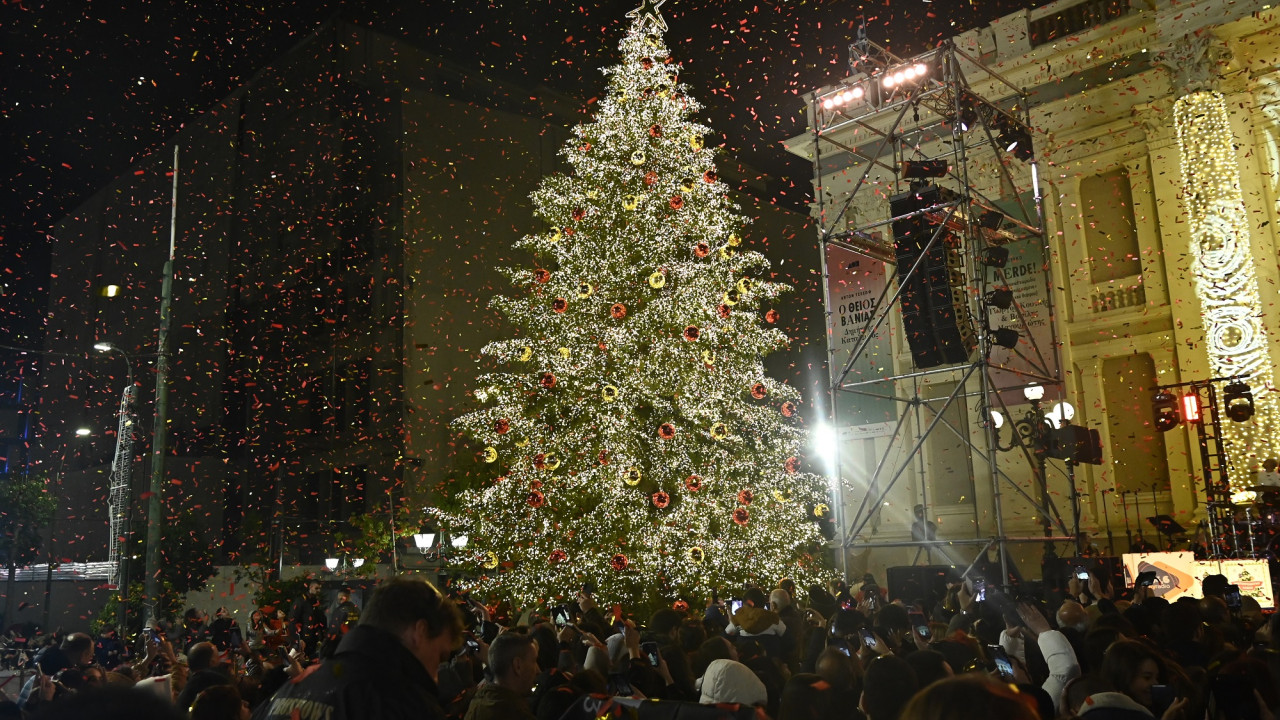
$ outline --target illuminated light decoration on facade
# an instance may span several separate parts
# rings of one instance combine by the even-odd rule
[[[1256,463],[1248,459],[1275,436],[1277,409],[1272,386],[1273,370],[1268,351],[1246,210],[1239,182],[1239,172],[1224,96],[1219,92],[1200,91],[1179,98],[1174,105],[1174,121],[1179,149],[1184,199],[1191,237],[1192,267],[1204,322],[1206,343],[1212,375],[1221,377],[1245,375],[1254,388],[1268,387],[1258,395],[1256,413],[1251,423],[1223,422],[1222,429],[1238,480],[1244,480]]]

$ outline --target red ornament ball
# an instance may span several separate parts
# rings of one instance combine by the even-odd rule
[[[611,306],[610,310],[611,316],[615,319],[621,319],[625,317],[627,313],[627,309],[625,305],[621,303],[616,303]]]
[[[536,469],[542,470],[546,468],[546,458],[545,454],[540,453],[534,456],[533,461]]]
[[[572,212],[572,217],[574,221],[581,221],[585,216],[585,209],[581,208],[575,208]]]
[[[610,563],[611,567],[616,571],[620,572],[625,570],[629,564],[628,558],[622,554],[616,554],[611,558]]]
[[[686,478],[685,485],[690,492],[696,492],[700,490],[702,486],[702,478],[696,474],[692,474]]]
[[[666,508],[670,502],[670,497],[666,492],[660,491],[652,494],[652,503],[658,508]]]
[[[734,523],[744,526],[749,522],[749,515],[748,511],[745,507],[741,507],[734,510],[732,515]]]
[[[598,454],[597,460],[599,465],[608,465],[610,460],[609,454],[609,450],[601,450]]]
[[[754,493],[749,489],[743,489],[737,494],[738,502],[743,505],[750,505],[754,498]]]
[[[731,308],[727,305],[723,303],[717,306],[717,314],[720,318],[724,319],[728,319],[731,315]]]
[[[765,317],[766,322],[772,324],[777,322],[780,318],[780,314],[775,310],[772,309],[766,312]]]
[[[532,480],[530,483],[530,490],[539,490],[543,487],[543,483],[538,480]]]
[[[579,148],[581,152],[588,152],[592,148],[592,144],[589,142],[587,142],[582,144]]]
[[[659,427],[658,434],[662,439],[670,439],[674,438],[676,431],[675,426],[670,423],[664,423]]]
[[[653,58],[647,57],[642,57],[639,61],[643,68],[647,70],[652,68],[654,64]]]
[[[706,258],[710,253],[710,246],[705,242],[700,242],[695,245],[694,253],[697,258]]]
[[[669,202],[670,205],[673,209],[678,210],[682,208],[684,204],[684,200],[683,197],[677,195],[672,197]]]
[[[694,341],[698,340],[700,333],[699,329],[695,326],[691,325],[685,328],[683,332],[683,336],[686,341]]]
[[[751,387],[751,394],[753,398],[759,400],[767,396],[767,387],[762,383],[758,382]]]
[[[783,403],[780,409],[782,416],[790,418],[795,414],[796,409],[794,403],[789,401]]]
[[[708,183],[713,183],[717,181],[718,177],[717,173],[713,170],[707,170],[703,176],[704,181]]]
[[[653,137],[661,137],[662,133],[662,128],[660,124],[654,124],[649,127],[648,133]]]
[[[557,383],[557,378],[553,373],[547,372],[542,375],[540,382],[541,386],[548,389],[554,388]]]
[[[553,302],[553,310],[557,313],[564,313],[567,309],[568,304],[566,298],[556,298]]]
[[[537,508],[541,507],[545,501],[544,495],[540,491],[535,490],[528,492],[527,503],[532,507]]]
[[[658,179],[658,174],[654,171],[650,170],[645,173],[644,177],[644,181],[647,186],[651,186],[655,185]]]
[[[508,419],[504,418],[500,418],[494,422],[494,430],[499,434],[506,434],[510,429],[510,424]]]
[[[539,268],[534,271],[534,277],[537,283],[545,283],[549,281],[551,277],[551,273],[545,269]]]
[[[689,604],[684,600],[677,600],[673,603],[672,608],[678,612],[684,613],[689,611]]]
[[[784,466],[787,473],[790,474],[795,474],[799,468],[799,460],[794,456],[787,458]]]
[[[562,562],[567,559],[567,554],[561,549],[555,549],[548,555],[548,562],[551,564],[556,564]]]

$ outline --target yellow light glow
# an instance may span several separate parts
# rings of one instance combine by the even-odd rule
[[[1272,391],[1273,367],[1269,357],[1246,210],[1239,182],[1239,172],[1226,105],[1222,93],[1202,91],[1183,96],[1174,104],[1174,119],[1180,154],[1184,199],[1190,231],[1195,285],[1201,304],[1211,371],[1216,376],[1246,375],[1254,388],[1256,413],[1250,423],[1223,422],[1222,427],[1226,450],[1239,477],[1247,477],[1242,471],[1256,466],[1258,453],[1266,455],[1277,428],[1277,405]]]
[[[113,285],[107,285],[104,290],[105,297],[114,297],[118,295],[120,289],[118,285],[111,284]]]

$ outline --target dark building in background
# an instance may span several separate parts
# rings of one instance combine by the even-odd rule
[[[141,417],[134,475],[135,533],[141,533],[147,475],[161,272],[169,244],[173,147],[178,146],[178,189],[165,503],[170,516],[192,515],[224,562],[317,563],[336,549],[334,536],[357,513],[385,513],[390,504],[426,503],[474,464],[472,449],[460,445],[447,423],[467,409],[483,343],[511,333],[486,302],[509,287],[495,267],[524,262],[510,247],[519,236],[536,228],[527,196],[544,176],[562,168],[557,153],[572,124],[586,120],[586,103],[464,71],[399,40],[334,20],[179,133],[172,142],[90,199],[54,228],[53,269],[37,431],[39,460],[58,472],[60,500],[51,555],[58,560],[103,560],[107,553],[106,485],[115,443],[115,414],[127,370],[121,355],[94,353],[94,343],[111,342],[132,356]],[[778,278],[798,286],[785,313],[797,346],[769,363],[775,375],[816,391],[825,375],[816,244],[806,218],[752,198],[749,176],[722,157],[722,178],[742,186],[743,211],[756,220],[747,237],[774,260]],[[95,430],[87,439],[74,437],[81,424]]]

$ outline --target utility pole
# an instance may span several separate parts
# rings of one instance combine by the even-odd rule
[[[161,531],[163,516],[164,457],[167,449],[168,421],[168,336],[171,318],[172,285],[175,257],[178,190],[179,148],[175,144],[173,156],[170,241],[168,258],[164,266],[161,299],[152,444],[145,558],[145,583],[144,588],[146,613],[145,623],[151,626],[157,618],[158,584]]]

